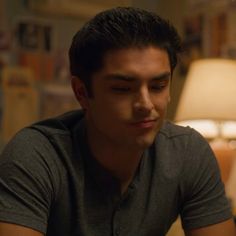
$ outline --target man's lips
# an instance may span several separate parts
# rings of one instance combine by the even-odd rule
[[[155,125],[157,121],[157,119],[144,119],[146,120],[142,120],[131,123],[132,126],[138,128],[153,128]]]

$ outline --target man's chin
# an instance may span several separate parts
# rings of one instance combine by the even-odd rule
[[[154,137],[147,137],[149,138],[145,137],[147,138],[142,137],[138,137],[136,140],[136,144],[139,148],[144,149],[148,148],[149,147],[153,144],[154,140]]]
[[[159,132],[159,128],[157,132],[157,130],[152,130],[151,132],[137,136],[136,135],[136,139],[135,141],[137,145],[141,148],[146,148],[150,147],[153,143],[158,132]]]

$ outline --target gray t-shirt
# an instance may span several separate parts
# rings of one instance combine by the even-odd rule
[[[180,127],[166,121],[151,147],[146,150],[133,180],[125,194],[121,196],[119,182],[97,163],[90,153],[86,140],[86,128],[82,112],[75,111],[54,119],[40,122],[19,132],[6,147],[0,158],[0,221],[13,223],[29,227],[42,232],[48,236],[109,236],[113,235],[130,236],[164,236],[179,214],[181,215],[183,227],[189,229],[211,225],[229,219],[231,215],[230,207],[225,195],[216,160],[207,142],[193,129]]]

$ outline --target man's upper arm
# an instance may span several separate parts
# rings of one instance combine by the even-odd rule
[[[43,234],[39,232],[29,228],[13,224],[6,223],[0,222],[0,236],[43,236]]]
[[[235,224],[234,223],[232,219],[225,221],[220,223],[204,227],[190,230],[186,230],[185,233],[186,236],[236,236]]]
[[[208,225],[212,225],[213,229],[217,228],[221,229],[226,224],[218,222],[225,222],[232,218],[232,211],[230,203],[225,193],[223,183],[221,179],[219,167],[213,152],[210,148],[209,144],[197,133],[193,132],[188,147],[188,151],[186,156],[184,169],[182,177],[181,188],[182,192],[182,204],[181,215],[183,228],[186,230],[193,229],[197,229],[191,232],[201,232],[205,229],[207,233],[212,228]],[[196,234],[188,234],[192,236]],[[209,234],[214,236],[214,234]]]
[[[29,129],[25,129],[18,133],[15,137],[4,149],[0,157],[0,222],[6,222],[17,225],[22,225],[40,232],[46,232],[49,213],[58,188],[55,176],[57,176],[56,164],[54,168],[55,153],[51,145],[41,133],[37,131]],[[49,155],[51,159],[47,158]]]

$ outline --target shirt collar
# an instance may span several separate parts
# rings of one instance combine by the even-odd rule
[[[104,195],[121,195],[120,190],[120,184],[119,180],[115,177],[100,164],[93,156],[89,148],[86,129],[86,122],[84,116],[78,123],[73,134],[74,138],[74,143],[76,150],[77,156],[81,156],[83,160],[85,171],[89,174],[90,178],[94,181]],[[146,150],[140,162],[140,164],[132,181],[129,187],[129,190],[133,190],[138,187],[138,183],[141,177],[142,167],[143,169],[144,162],[147,156],[147,152]]]

